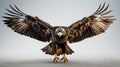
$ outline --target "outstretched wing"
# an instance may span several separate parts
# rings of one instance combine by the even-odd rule
[[[24,35],[28,36],[32,38],[34,38],[38,40],[46,42],[46,41],[50,41],[51,36],[50,29],[53,27],[51,25],[45,22],[37,17],[35,17],[28,15],[24,13],[20,10],[19,11],[18,7],[15,5],[14,9],[10,4],[10,6],[12,10],[12,11],[8,9],[5,9],[10,13],[4,13],[8,16],[4,16],[2,17],[6,19],[4,20],[3,20],[8,27],[13,28],[11,29],[18,33]]]
[[[116,19],[113,19],[113,16],[107,16],[105,15],[109,13],[113,10],[105,11],[108,9],[109,5],[109,3],[105,8],[105,3],[101,6],[100,4],[99,8],[95,11],[96,12],[91,15],[91,16],[83,18],[82,20],[78,20],[78,21],[69,26],[70,30],[70,34],[68,40],[70,43],[75,42],[77,42],[83,40],[83,39],[91,37],[99,34],[105,32],[105,31],[113,21],[114,20]]]

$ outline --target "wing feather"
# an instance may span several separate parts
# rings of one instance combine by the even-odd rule
[[[109,3],[106,7],[105,4],[105,2],[102,6],[100,3],[100,5],[96,11],[91,15],[88,17],[83,18],[82,20],[78,20],[78,21],[69,26],[70,32],[68,39],[69,42],[71,43],[80,41],[90,37],[92,37],[105,32],[106,29],[107,31],[107,29],[111,23],[114,23],[112,22],[116,19],[112,18],[115,16],[106,16],[106,14],[110,13],[112,10],[107,11],[107,10],[109,6]]]
[[[24,13],[19,9],[18,8],[15,4],[15,8],[10,5],[9,5],[12,10],[12,11],[6,8],[6,10],[10,13],[4,13],[8,16],[4,16],[2,17],[6,19],[4,20],[3,20],[8,27],[9,27],[16,32],[20,34],[25,35],[30,37],[44,42],[49,41],[50,41],[51,36],[50,29],[53,27],[51,25],[46,22],[42,20],[37,17],[35,17],[28,15]]]

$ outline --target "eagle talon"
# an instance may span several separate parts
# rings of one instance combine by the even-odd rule
[[[54,56],[54,58],[53,62],[58,62],[59,58],[56,53]]]
[[[65,63],[69,61],[68,60],[66,56],[66,55],[65,53],[61,59],[62,61],[63,59]]]

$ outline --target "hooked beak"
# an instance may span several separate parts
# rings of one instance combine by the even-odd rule
[[[58,35],[60,37],[63,35],[62,32],[58,32],[57,36]]]

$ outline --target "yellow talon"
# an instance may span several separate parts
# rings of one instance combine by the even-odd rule
[[[54,58],[53,62],[58,62],[59,59],[56,53],[54,56]]]
[[[66,55],[65,53],[61,59],[62,61],[63,59],[65,63],[69,61],[68,60],[66,56]]]

